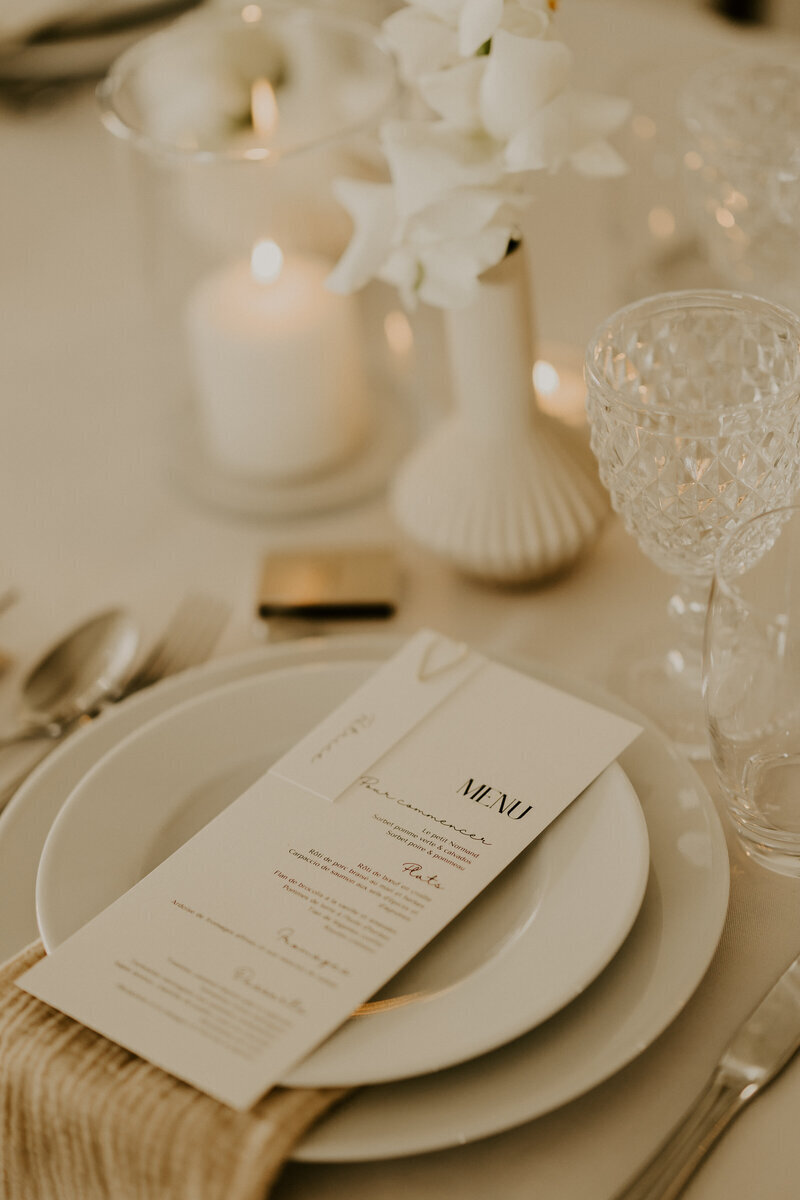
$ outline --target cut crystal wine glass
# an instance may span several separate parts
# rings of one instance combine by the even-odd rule
[[[591,444],[613,506],[642,549],[661,568],[679,580],[668,606],[672,642],[660,648],[649,638],[647,654],[628,653],[619,687],[635,704],[653,718],[688,753],[697,757],[708,754],[701,694],[702,631],[716,552],[723,538],[750,517],[790,502],[800,482],[800,320],[791,312],[757,297],[722,291],[686,291],[655,296],[622,309],[603,324],[589,343],[586,362],[588,414],[591,426]]]

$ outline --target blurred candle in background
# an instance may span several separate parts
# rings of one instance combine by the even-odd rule
[[[360,446],[369,426],[369,406],[360,351],[358,314],[353,298],[334,295],[323,286],[332,264],[315,256],[283,253],[275,241],[265,240],[256,243],[250,261],[238,260],[202,280],[189,297],[186,310],[186,331],[202,431],[209,451],[219,462],[236,471],[280,480],[315,474],[340,462]]]
[[[543,357],[537,360],[533,367],[533,382],[539,408],[544,412],[578,429],[586,425],[585,399],[586,391],[580,353],[569,347],[544,344],[542,348]]]

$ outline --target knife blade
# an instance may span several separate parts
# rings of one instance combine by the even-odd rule
[[[772,1081],[800,1048],[800,959],[798,955],[732,1037],[702,1093],[637,1175],[615,1196],[613,1200],[675,1200],[719,1137],[746,1105]]]

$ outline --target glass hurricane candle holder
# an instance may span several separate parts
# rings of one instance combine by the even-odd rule
[[[755,297],[720,291],[690,291],[659,295],[632,305],[612,316],[593,336],[586,355],[587,407],[591,428],[591,444],[613,506],[644,552],[663,570],[677,577],[678,587],[668,603],[671,631],[665,645],[649,637],[647,655],[632,647],[621,658],[620,689],[692,756],[707,756],[707,740],[701,696],[702,634],[716,551],[724,537],[750,517],[790,502],[800,482],[800,320],[789,311]]]
[[[332,186],[338,176],[373,178],[379,166],[375,130],[398,96],[394,61],[379,47],[372,26],[321,9],[248,5],[238,12],[194,12],[132,47],[114,65],[98,92],[103,123],[117,137],[142,219],[142,253],[148,272],[160,387],[176,398],[177,462],[185,482],[204,497],[243,512],[278,514],[324,508],[358,498],[385,479],[398,430],[386,429],[395,418],[375,377],[391,370],[385,341],[364,326],[377,320],[373,297],[340,297],[325,289],[326,278],[350,237],[349,219],[333,197]]]
[[[679,104],[687,141],[683,158],[685,189],[692,219],[714,269],[727,285],[755,292],[800,312],[800,63],[795,55],[761,53],[727,56],[698,69],[683,88]]]

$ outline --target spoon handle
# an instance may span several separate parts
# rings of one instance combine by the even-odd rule
[[[8,736],[0,736],[0,750],[6,749],[32,741],[45,740],[57,741],[65,727],[61,725],[34,725],[20,730]]]

